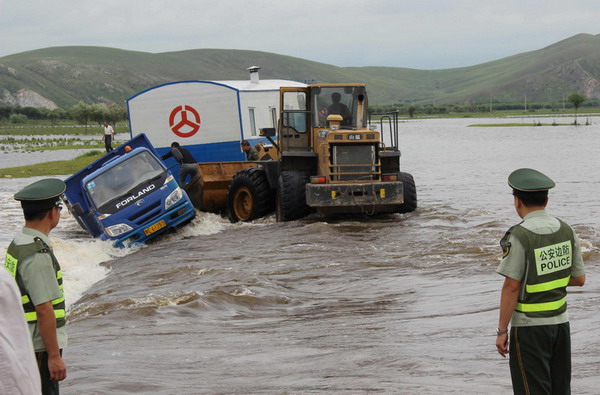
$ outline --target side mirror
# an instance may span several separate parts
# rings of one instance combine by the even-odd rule
[[[276,129],[274,128],[261,128],[259,134],[260,136],[267,137],[272,137],[276,135]]]

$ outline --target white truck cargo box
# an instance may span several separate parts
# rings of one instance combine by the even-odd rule
[[[276,127],[279,110],[279,88],[287,86],[296,87],[307,86],[302,83],[285,80],[258,80],[258,73],[249,80],[241,81],[182,81],[163,84],[138,93],[127,100],[131,137],[144,132],[161,155],[168,151],[172,142],[177,142],[190,151],[198,162],[240,161],[246,159],[240,147],[241,140],[249,140],[252,145],[261,140],[258,134],[261,128]]]

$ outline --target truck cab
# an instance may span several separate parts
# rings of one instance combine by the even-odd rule
[[[65,180],[67,189],[65,193],[69,209],[82,227],[95,237],[105,240],[112,240],[116,248],[143,243],[159,234],[194,219],[195,211],[186,193],[179,186],[171,173],[162,162],[145,135],[140,135]]]

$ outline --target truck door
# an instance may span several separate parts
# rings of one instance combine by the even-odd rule
[[[312,138],[311,134],[312,128],[311,118],[308,88],[280,88],[280,107],[281,115],[279,121],[279,144],[282,152],[291,151],[301,151],[310,152],[314,149],[311,144]]]

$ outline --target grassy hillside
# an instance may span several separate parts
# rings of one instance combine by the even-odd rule
[[[8,103],[27,96],[35,103],[34,92],[60,106],[70,106],[81,100],[91,103],[100,102],[120,102],[140,91],[162,83],[180,80],[224,80],[249,78],[246,68],[252,65],[261,65],[261,78],[277,78],[304,81],[329,82],[364,82],[368,84],[371,104],[384,104],[404,101],[422,103],[447,103],[486,102],[492,97],[498,101],[523,101],[526,95],[528,101],[561,101],[564,95],[577,91],[591,98],[600,98],[600,35],[580,34],[545,48],[470,67],[442,70],[423,70],[383,67],[339,67],[287,56],[255,51],[203,49],[155,54],[98,47],[56,47],[21,53],[0,58],[0,102]]]
[[[391,100],[410,100],[419,102],[456,103],[489,101],[491,95],[495,101],[523,101],[526,95],[528,101],[546,102],[561,101],[562,97],[576,91],[583,93],[587,98],[600,98],[600,35],[580,34],[545,48],[474,66],[454,69],[425,71],[394,68],[357,68],[370,78],[379,77],[371,87],[379,85],[384,96],[379,99],[387,102]]]

